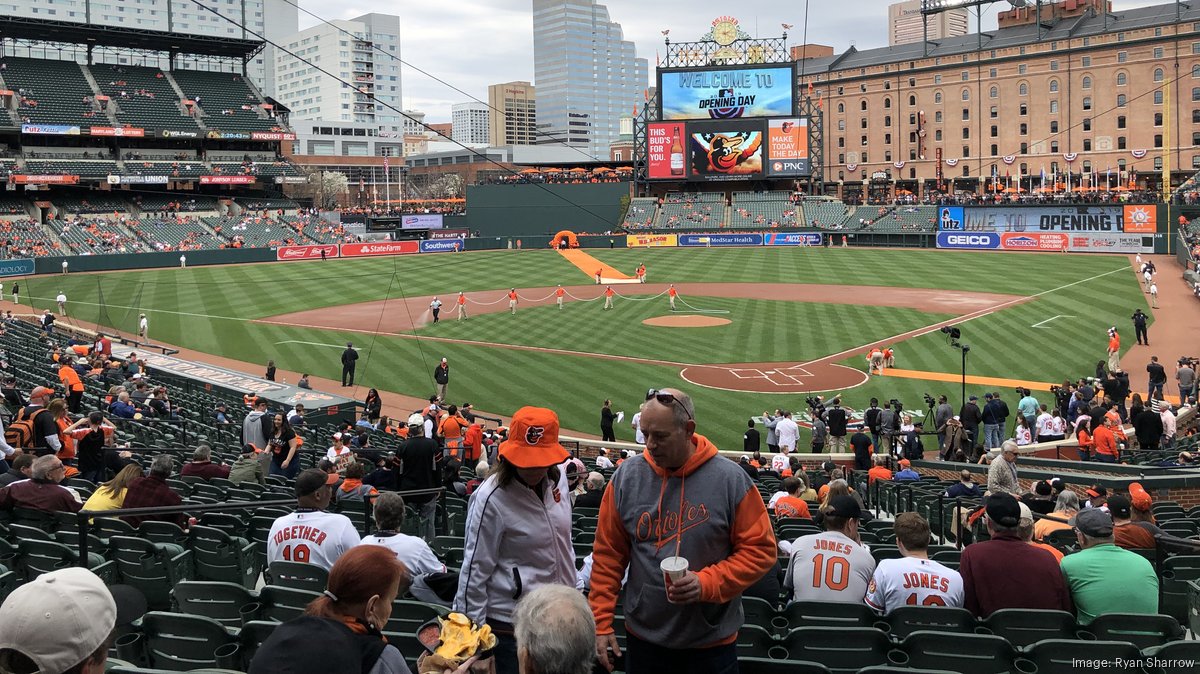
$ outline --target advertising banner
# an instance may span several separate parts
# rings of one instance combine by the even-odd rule
[[[1157,214],[1155,205],[1080,205],[1072,206],[1004,207],[974,207],[946,206],[938,208],[938,226],[941,231],[1040,232],[1154,233],[1157,228]]]
[[[690,162],[689,176],[694,179],[708,181],[749,180],[761,178],[763,174],[763,125],[761,121],[696,122],[688,125],[688,142]]]
[[[769,246],[820,246],[822,242],[822,234],[810,232],[808,233],[768,233],[764,235],[764,245]]]
[[[810,171],[808,144],[808,118],[769,119],[768,124],[767,175],[784,177],[809,175]]]
[[[648,179],[686,180],[686,163],[685,154],[686,132],[684,123],[649,123],[647,129]]]
[[[638,247],[673,247],[677,246],[677,235],[671,234],[632,234],[626,236],[626,246],[631,248]]]
[[[424,240],[420,242],[420,253],[457,252],[462,251],[465,245],[463,239],[457,238],[451,239],[438,239]]]
[[[432,229],[441,229],[443,226],[443,216],[440,214],[423,214],[419,215],[404,215],[401,219],[401,229],[407,230]]]
[[[304,176],[276,176],[274,180],[275,184],[308,184],[308,178]]]
[[[677,245],[682,247],[711,246],[763,246],[763,235],[759,233],[747,233],[741,234],[721,233],[719,234],[686,234],[677,236]]]
[[[1001,242],[999,233],[985,232],[960,233],[943,231],[937,234],[937,247],[953,249],[996,249],[1000,247]]]
[[[288,140],[288,141],[296,139],[296,134],[288,132],[250,132],[250,140],[273,141]]]
[[[21,276],[35,274],[35,263],[33,259],[7,259],[5,260],[0,260],[0,277]]]
[[[452,229],[443,229],[429,232],[429,239],[431,240],[460,238],[465,239],[469,232],[469,230],[465,228],[456,228]]]
[[[164,185],[168,183],[168,176],[164,175],[139,175],[123,176],[110,174],[107,178],[107,182],[114,185],[125,184],[162,184]]]
[[[794,87],[796,79],[793,66],[784,65],[742,66],[730,68],[711,68],[665,71],[659,70],[658,90],[661,102],[661,120],[712,119],[785,116],[794,114]]]
[[[248,132],[227,131],[215,130],[211,130],[207,132],[206,137],[209,139],[242,140],[250,140],[252,135]]]
[[[194,139],[199,137],[199,131],[177,130],[159,130],[158,135],[163,138],[182,139]]]
[[[420,252],[419,242],[414,240],[370,242],[341,244],[340,249],[340,257],[363,257],[411,254]]]
[[[321,259],[321,252],[324,251],[327,258],[335,258],[340,256],[337,244],[325,244],[323,245],[310,245],[284,246],[276,249],[277,256],[277,260],[281,261],[304,260]]]
[[[145,131],[143,128],[129,127],[120,127],[92,126],[89,131],[91,136],[112,137],[145,137]]]
[[[27,134],[44,135],[80,135],[81,131],[79,126],[65,125],[39,124],[23,124],[21,128],[21,133]]]
[[[1124,233],[1154,234],[1157,230],[1157,214],[1156,205],[1125,205],[1123,209]]]
[[[17,184],[55,184],[71,185],[79,183],[79,176],[75,175],[65,175],[51,174],[49,175],[16,175],[12,176],[13,182]]]
[[[257,176],[247,175],[204,175],[200,177],[200,184],[228,185],[252,184],[257,181]]]
[[[1090,233],[1086,234],[1075,234],[1069,235],[1068,250],[1074,252],[1120,253],[1126,254],[1154,252],[1154,239],[1152,235]]]
[[[1001,235],[1001,246],[1004,250],[1051,251],[1061,251],[1067,248],[1068,235],[1062,233],[1040,232],[1025,233],[1021,232],[1005,232]]]

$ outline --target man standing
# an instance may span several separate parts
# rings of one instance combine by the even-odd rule
[[[846,451],[847,417],[845,410],[840,406],[840,397],[835,397],[832,402],[834,406],[826,412],[826,422],[828,426],[830,453],[842,453]]]
[[[763,412],[764,424],[767,430],[766,442],[769,453],[777,453],[779,450],[777,429],[779,423],[782,419],[782,411],[776,408],[774,416],[765,411]]]
[[[917,513],[907,512],[897,514],[894,524],[897,546],[902,556],[898,559],[885,559],[878,563],[867,589],[865,601],[868,606],[885,616],[897,608],[905,605],[962,607],[964,598],[963,579],[958,572],[929,559],[927,550],[930,539],[930,524]]]
[[[1000,411],[992,393],[985,393],[985,403],[981,413],[981,418],[984,430],[984,446],[987,451],[999,446],[1002,441],[1003,420],[999,418]]]
[[[602,282],[602,275],[603,269],[598,269],[595,273],[595,284],[600,285]]]
[[[945,438],[946,434],[945,427],[948,421],[954,416],[953,411],[945,395],[939,395],[938,400],[938,404],[934,411],[935,428],[938,436],[938,444],[939,452],[943,451],[945,447]]]
[[[352,343],[348,342],[347,347],[341,355],[342,373],[342,387],[354,386],[354,379],[356,364],[359,354],[353,347]]]
[[[1147,365],[1147,369],[1149,382],[1149,390],[1148,399],[1154,399],[1156,392],[1162,395],[1167,378],[1164,367],[1158,361],[1157,356],[1152,356],[1150,364]]]
[[[456,300],[457,312],[457,320],[461,321],[466,319],[467,315],[465,306],[466,304],[466,300],[464,292],[460,291]]]
[[[443,401],[447,401],[447,392],[449,376],[449,372],[447,359],[443,357],[438,366],[434,369],[433,377],[437,386],[438,398]]]
[[[59,309],[61,315],[65,317],[67,314],[66,306],[67,298],[65,294],[61,290],[56,297],[56,302]]]
[[[624,607],[627,644],[625,673],[638,674],[684,671],[695,674],[737,672],[736,635],[744,620],[740,595],[773,568],[777,554],[771,522],[762,499],[752,481],[736,464],[719,458],[716,446],[697,433],[692,399],[677,389],[652,390],[642,409],[641,426],[647,438],[647,451],[626,461],[614,475],[603,498],[596,533],[590,602],[596,621],[596,656],[606,669],[613,670],[613,656],[621,654],[612,622],[623,578],[628,571],[628,587],[639,588],[637,597]],[[688,566],[667,584],[660,564],[668,557],[683,557]],[[684,481],[692,483],[685,494]],[[668,504],[679,504],[678,512]]]
[[[1196,370],[1186,358],[1180,358],[1175,376],[1179,390],[1181,405],[1186,403],[1188,399],[1194,395],[1197,377]]]
[[[442,304],[438,297],[434,297],[430,304],[430,308],[432,315],[434,324],[438,323],[440,319],[439,317]]]
[[[636,276],[639,283],[646,283],[646,267],[645,263],[641,263],[636,271]]]
[[[53,314],[47,308],[40,319],[43,332],[48,336],[53,335],[53,329],[55,318]]]
[[[13,283],[12,293],[13,303],[19,305],[19,283]]]
[[[324,512],[333,497],[333,486],[340,479],[337,473],[326,473],[318,468],[309,468],[296,477],[294,488],[298,507],[294,512],[277,518],[268,533],[266,561],[268,565],[275,561],[301,562],[315,565],[329,571],[340,556],[360,543],[360,537],[353,523],[346,515]]]
[[[995,611],[1004,608],[1071,610],[1071,601],[1063,576],[1053,555],[1046,551],[1027,544],[1019,534],[1021,513],[1018,500],[1009,494],[997,494],[986,499],[985,520],[991,539],[971,544],[963,549],[959,569],[964,587],[964,607],[980,618],[985,618]]]
[[[611,400],[606,399],[602,405],[600,425],[602,432],[602,441],[611,442],[616,442],[614,427],[617,415],[611,410]]]
[[[1114,326],[1109,329],[1108,358],[1108,368],[1110,371],[1115,370],[1119,367],[1120,345],[1120,341],[1119,334]]]
[[[422,435],[421,429],[425,423],[422,415],[414,413],[408,420],[409,437],[395,455],[403,467],[399,477],[399,489],[405,491],[433,489],[438,486],[437,475],[437,458],[438,450],[437,441]],[[419,532],[428,542],[436,535],[435,528],[436,495],[430,495],[406,497],[407,502],[417,508],[420,516]]]
[[[511,288],[508,294],[509,306],[511,315],[515,315],[518,301],[518,295],[515,288]]]
[[[1022,391],[1022,396],[1018,402],[1018,413],[1024,417],[1029,429],[1035,428],[1040,405],[1038,401],[1032,394],[1031,389],[1025,388]],[[999,399],[999,393],[993,393],[994,398]]]
[[[254,402],[252,409],[243,420],[242,444],[252,444],[257,449],[261,451],[266,449],[268,436],[273,434],[274,428],[273,417],[267,414],[268,400],[259,396]]]
[[[615,293],[611,286],[607,286],[604,294],[605,300],[603,308],[604,310],[613,309],[613,297]]]
[[[1061,563],[1061,572],[1070,588],[1071,598],[1075,604],[1077,621],[1081,625],[1088,625],[1101,615],[1107,613],[1158,614],[1159,581],[1152,565],[1142,556],[1114,545],[1114,525],[1109,513],[1099,509],[1086,509],[1078,513],[1072,521],[1081,550],[1064,558]]]
[[[879,421],[878,428],[879,441],[875,443],[876,452],[884,454],[890,454],[894,438],[893,433],[897,428],[896,421],[898,416],[896,410],[892,409],[890,401],[882,406],[878,417]]]
[[[1018,474],[1016,466],[1017,456],[1017,444],[1010,440],[1003,443],[1000,456],[993,460],[989,466],[987,488],[991,494],[1007,493],[1014,496],[1020,493]]]
[[[143,312],[139,317],[138,334],[143,340],[148,340],[148,318]]]
[[[871,462],[871,457],[874,447],[870,437],[860,429],[855,434],[850,437],[849,442],[850,448],[854,455],[854,470],[869,470]]]
[[[1147,324],[1147,316],[1139,307],[1131,317],[1135,328],[1135,336],[1139,345],[1148,345]]]
[[[970,395],[967,403],[960,408],[959,420],[967,437],[968,442],[970,446],[968,454],[974,451],[979,439],[979,425],[982,420],[982,413],[977,403],[978,397],[974,395]]]
[[[671,311],[676,311],[676,297],[678,296],[678,292],[672,283],[668,289],[669,306]]]
[[[60,359],[60,365],[58,373],[59,378],[67,392],[67,403],[69,411],[73,414],[79,414],[84,390],[84,385],[78,373],[74,367],[74,359],[69,356],[65,356]]]
[[[796,451],[797,447],[799,432],[799,428],[797,423],[792,418],[791,411],[783,410],[782,417],[776,426],[777,441],[781,452],[786,455]]]
[[[866,545],[862,544],[858,533],[862,512],[858,502],[853,496],[841,495],[833,498],[824,510],[824,533],[801,536],[790,547],[790,559],[783,586],[789,591],[790,601],[813,601],[862,604],[877,564]]]
[[[823,452],[829,435],[826,423],[818,416],[813,416],[811,423],[811,453],[815,454],[819,454]]]
[[[1151,297],[1151,304],[1152,308],[1158,308],[1158,304],[1157,300],[1158,292],[1156,282],[1151,281],[1149,288],[1149,293]]]
[[[562,310],[563,306],[565,291],[561,285],[557,285],[555,292],[556,304],[559,310]]]
[[[760,449],[761,435],[755,427],[755,423],[753,418],[748,420],[748,426],[743,436],[743,451],[754,456]]]

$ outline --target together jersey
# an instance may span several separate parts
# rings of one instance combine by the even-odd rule
[[[360,537],[352,522],[344,515],[319,511],[296,512],[277,518],[270,530],[267,545],[267,564],[282,561],[313,564],[329,570],[341,555],[360,543]]]
[[[964,600],[964,588],[961,574],[932,560],[906,557],[897,559],[888,559],[880,562],[869,583],[864,602],[873,609],[887,615],[898,607],[908,605],[962,607]]]
[[[827,531],[798,538],[792,546],[791,555],[785,587],[792,588],[793,601],[819,601],[862,604],[870,580],[876,567],[876,561],[866,546],[856,542],[839,532]]]

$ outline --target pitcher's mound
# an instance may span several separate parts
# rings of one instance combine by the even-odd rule
[[[692,328],[717,326],[730,324],[731,320],[711,316],[689,315],[668,315],[646,319],[641,322],[646,325],[662,327]]]

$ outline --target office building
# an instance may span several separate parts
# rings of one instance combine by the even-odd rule
[[[484,145],[488,144],[489,124],[489,109],[486,103],[470,102],[454,104],[451,109],[452,123],[451,139],[459,143],[474,145]]]
[[[920,42],[925,39],[933,40],[966,35],[969,31],[970,14],[967,8],[960,7],[933,14],[923,19],[921,12],[923,0],[908,0],[888,5],[888,25],[889,45],[894,46],[916,42]]]
[[[537,88],[537,114],[538,144],[565,144],[595,158],[607,160],[611,144],[619,139],[619,119],[643,103],[648,80],[646,59],[637,57],[634,43],[624,39],[621,25],[611,20],[607,8],[590,0],[533,0],[534,54],[535,84]]]
[[[528,82],[522,81],[514,81],[489,86],[488,104],[491,109],[488,141],[491,146],[519,145],[530,145],[536,143],[536,102],[535,87]]]
[[[348,20],[336,20],[327,25],[323,23],[283,38],[281,44],[301,58],[282,53],[277,55],[275,63],[275,97],[292,110],[291,120],[314,120],[361,123],[375,126],[382,132],[404,134],[404,117],[398,112],[401,108],[400,31],[398,16],[372,13]],[[326,75],[322,70],[331,72],[334,76]]]

